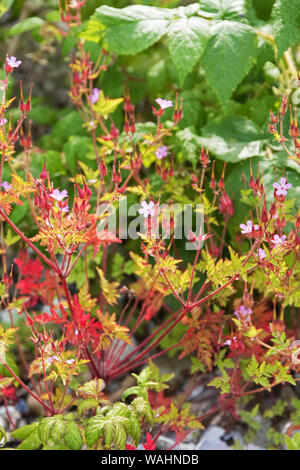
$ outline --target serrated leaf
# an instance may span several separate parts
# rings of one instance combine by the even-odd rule
[[[234,163],[254,156],[264,155],[264,147],[265,141],[264,136],[256,125],[250,120],[240,116],[227,116],[222,118],[218,118],[212,121],[202,129],[202,135],[204,136],[199,138],[199,142],[222,160]]]
[[[91,19],[93,22],[98,21],[100,29],[104,24],[105,28],[105,38],[108,50],[118,54],[133,55],[149,47],[159,40],[165,33],[167,29],[168,22],[172,17],[172,13],[167,9],[157,8],[140,5],[131,6],[121,9],[113,8],[105,5],[98,8]]]
[[[280,59],[282,55],[287,49],[295,44],[300,41],[300,17],[299,0],[277,0],[273,6],[272,15],[274,22],[273,29],[275,37],[275,41],[277,46],[278,52],[278,59]]]
[[[67,446],[72,450],[79,450],[82,448],[83,442],[81,434],[79,429],[77,425],[73,422],[70,423],[65,427],[64,441]]]
[[[15,430],[11,433],[11,436],[21,441],[25,439],[30,436],[33,432],[37,431],[37,428],[39,424],[38,422],[34,422],[34,423],[29,424]]]
[[[100,97],[96,104],[93,107],[94,111],[98,113],[99,115],[104,117],[106,119],[109,115],[113,113],[124,100],[123,98],[119,98],[111,99],[105,98],[103,92],[101,92]]]
[[[105,424],[105,417],[103,416],[99,416],[99,415],[89,419],[85,432],[85,436],[87,445],[90,447],[94,445],[99,438],[103,435],[103,431]]]
[[[180,85],[182,85],[187,74],[192,71],[192,70],[202,55],[209,38],[209,28],[208,23],[206,20],[196,17],[191,17],[189,18],[183,18],[172,22],[169,26],[167,31],[169,52],[177,70],[179,77]]]
[[[59,444],[62,440],[64,435],[65,429],[65,423],[62,421],[61,416],[57,416],[54,424],[51,429],[51,438],[55,444]]]
[[[22,443],[18,446],[18,450],[33,450],[38,449],[41,445],[42,443],[39,437],[38,430],[36,429],[32,432],[31,432],[29,436],[24,439]]]
[[[240,21],[241,16],[242,17],[246,15],[245,0],[200,0],[200,9],[199,14],[207,18],[214,19],[221,19],[219,20],[229,19],[231,20],[236,19]]]
[[[139,415],[141,416],[145,416],[148,421],[151,425],[153,424],[154,416],[153,411],[149,403],[143,398],[141,397],[137,397],[139,398],[134,399],[131,404]]]
[[[44,418],[38,425],[38,431],[39,437],[42,443],[46,444],[49,440],[51,435],[51,430],[55,423],[55,418],[51,417],[47,418]]]
[[[258,52],[256,34],[253,28],[247,25],[233,21],[226,21],[216,22],[213,28],[213,34],[203,54],[201,63],[205,73],[208,82],[212,88],[216,93],[218,98],[222,104],[226,104],[235,89],[249,71],[255,61]]]

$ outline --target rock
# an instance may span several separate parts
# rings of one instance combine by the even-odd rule
[[[196,446],[195,450],[234,450],[229,446],[221,439],[226,433],[224,429],[218,426],[209,426],[204,432],[200,441]]]
[[[243,446],[243,450],[266,450],[262,447],[254,444],[245,444],[242,436],[239,432],[235,431],[228,433],[226,433],[224,429],[218,426],[209,426],[204,433],[200,441],[196,447],[196,450],[234,450],[231,446],[238,441]]]
[[[187,450],[195,450],[195,446],[192,444],[185,443],[181,442],[181,443],[174,447],[173,447],[175,443],[175,439],[167,436],[160,436],[157,441],[156,444],[156,448],[159,450],[166,450],[172,447],[172,450],[182,450],[180,451]]]
[[[43,415],[43,408],[41,404],[30,395],[28,395],[26,402],[30,412],[34,415],[36,416],[40,416]]]
[[[25,400],[22,398],[20,399],[19,399],[16,405],[16,407],[21,414],[24,415],[28,414],[29,413],[29,409],[27,404]]]
[[[0,427],[1,427],[5,430],[6,430],[7,424],[6,419],[5,421],[4,417],[0,416]]]

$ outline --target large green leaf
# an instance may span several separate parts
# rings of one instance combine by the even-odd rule
[[[245,0],[200,0],[200,14],[208,18],[225,20],[226,19],[235,19],[240,20],[241,17],[245,16],[246,12],[245,4]]]
[[[251,157],[264,155],[264,136],[253,122],[243,117],[233,116],[227,116],[222,118],[218,118],[210,123],[202,129],[202,135],[204,136],[199,138],[198,142],[209,149],[212,153],[222,160],[230,162],[237,162]]]
[[[44,24],[44,20],[42,18],[38,17],[31,17],[23,20],[12,26],[8,31],[8,36],[13,36],[24,33],[24,32],[32,30],[38,28],[42,25]]]
[[[105,32],[105,39],[109,50],[118,54],[133,55],[149,47],[159,40],[166,32],[169,21],[173,16],[172,10],[137,5],[127,7],[123,9],[119,9],[106,6],[102,6],[97,9],[92,19],[97,21],[106,27]]]
[[[254,29],[247,25],[233,21],[217,21],[213,27],[213,35],[208,44],[202,57],[202,66],[209,84],[216,93],[218,98],[222,103],[226,103],[231,96],[234,90],[251,68],[257,56],[258,51],[256,34]]]
[[[300,9],[299,0],[277,0],[274,5],[272,13],[274,20],[274,28],[275,39],[278,50],[278,58],[282,58],[281,57],[285,50],[294,45],[300,41]]]
[[[189,18],[184,18],[174,21],[169,25],[167,33],[168,35],[168,46],[171,57],[176,67],[179,76],[180,84],[182,85],[187,74],[192,71],[192,70],[202,55],[209,38],[209,29],[208,22],[203,19],[195,17],[191,17]]]

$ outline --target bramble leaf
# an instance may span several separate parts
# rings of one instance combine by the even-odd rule
[[[212,36],[206,48],[201,61],[208,83],[216,93],[219,100],[222,104],[226,104],[236,87],[250,70],[257,56],[258,51],[255,32],[250,26],[233,21],[226,20],[221,22],[216,22],[212,28]]]
[[[278,50],[278,59],[280,59],[283,53],[290,47],[296,44],[300,39],[300,15],[299,4],[298,0],[277,0],[273,7],[272,15],[274,19],[273,32],[274,30],[275,40]]]
[[[168,46],[171,57],[176,67],[179,77],[180,85],[182,85],[187,74],[192,71],[192,70],[199,60],[203,53],[209,38],[209,29],[208,22],[203,19],[195,17],[191,17],[189,18],[184,18],[171,22],[167,30],[168,42]]]

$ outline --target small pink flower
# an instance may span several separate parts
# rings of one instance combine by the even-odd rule
[[[282,237],[281,237],[277,234],[276,234],[271,241],[274,245],[274,246],[278,248],[279,247],[285,243],[286,239],[286,235],[282,235]]]
[[[234,311],[234,313],[240,321],[249,321],[252,313],[253,313],[251,309],[245,309],[247,308],[243,305],[241,305],[238,310]]]
[[[145,200],[141,202],[142,208],[137,211],[146,218],[154,215],[154,202],[152,201],[150,201],[148,205]]]
[[[1,117],[0,122],[0,126],[2,126],[7,123],[7,119],[5,118],[2,119]]]
[[[9,72],[10,72],[15,68],[19,67],[22,63],[22,61],[21,60],[17,60],[16,57],[12,56],[9,58],[7,54],[6,58],[6,62],[5,67],[8,73]]]
[[[6,181],[2,181],[4,182],[0,185],[4,188],[5,192],[7,192],[13,187]]]
[[[243,234],[250,234],[254,231],[252,230],[258,230],[259,228],[259,226],[255,224],[254,226],[251,220],[248,220],[246,224],[240,224],[241,232]]]
[[[168,155],[168,151],[166,146],[162,146],[158,148],[155,152],[156,157],[160,160]]]
[[[94,104],[98,102],[100,96],[101,90],[97,88],[93,88],[91,95],[89,97],[91,103]]]
[[[273,185],[273,188],[276,189],[276,195],[279,196],[286,196],[287,194],[287,190],[291,188],[292,186],[292,184],[288,183],[287,182],[285,177],[281,177],[283,178],[280,178],[280,183],[275,182]]]
[[[159,105],[163,110],[169,108],[169,107],[173,107],[173,102],[171,100],[161,99],[163,98],[158,98],[155,100]]]
[[[68,193],[65,189],[60,192],[59,189],[54,189],[50,195],[50,197],[60,202],[65,198],[68,196]]]
[[[259,248],[257,252],[255,254],[259,259],[263,260],[267,256],[264,249],[260,248]]]

